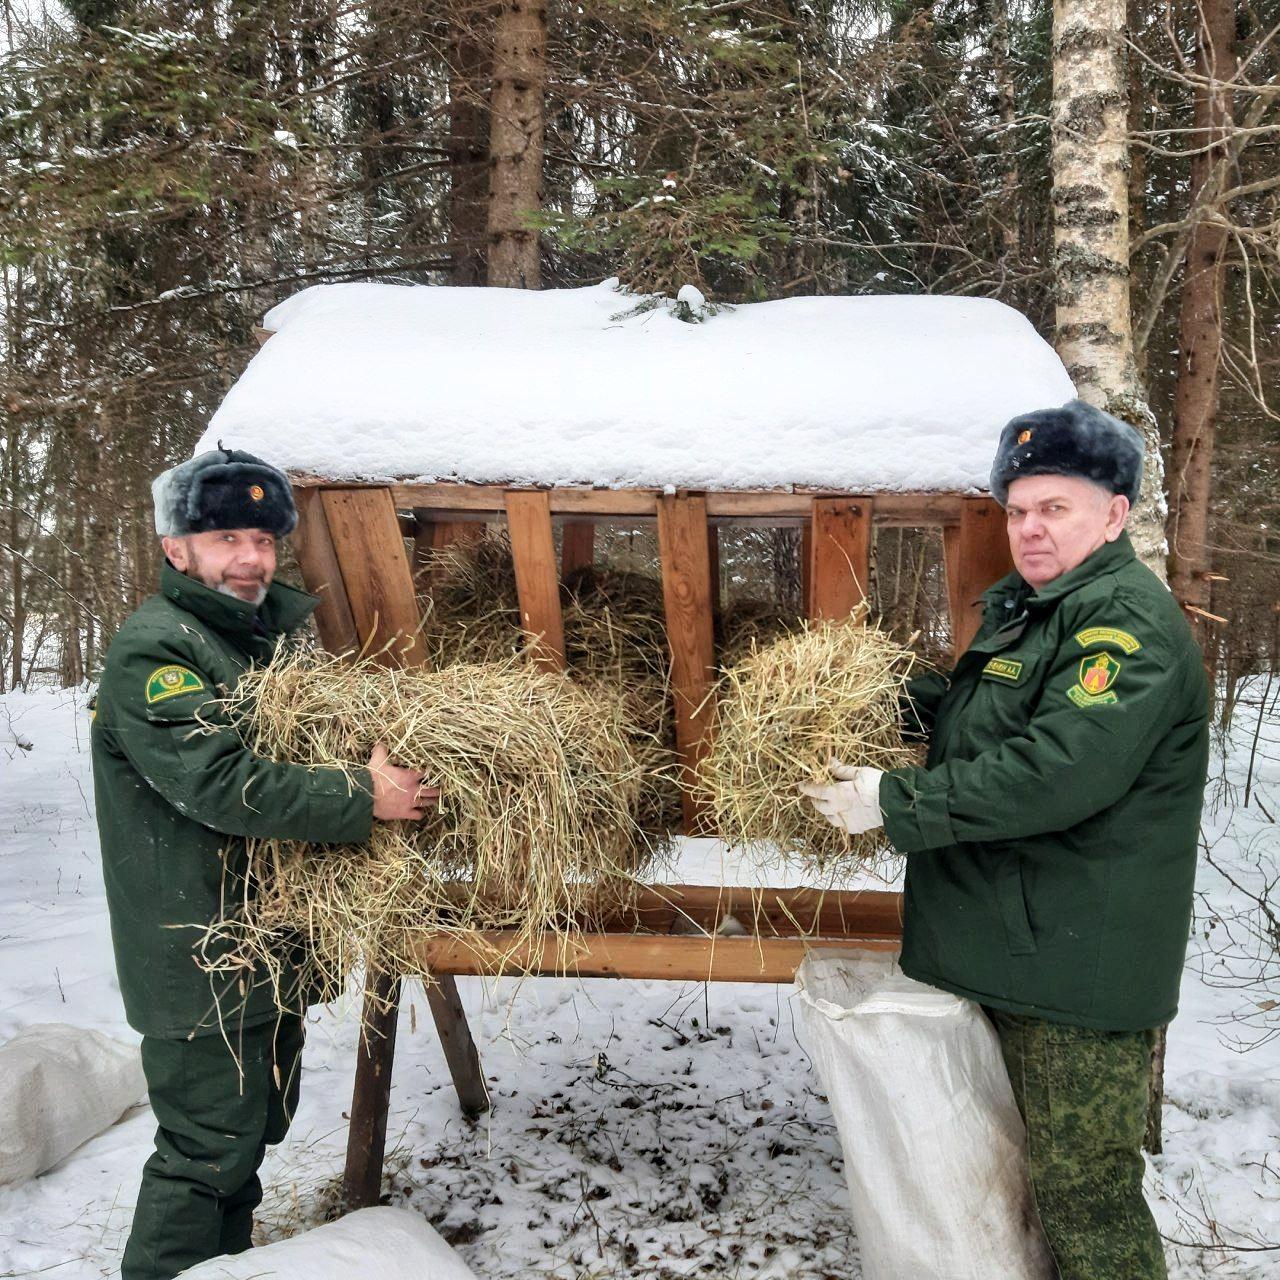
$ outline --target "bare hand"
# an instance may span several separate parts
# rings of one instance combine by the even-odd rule
[[[400,767],[389,762],[389,752],[385,743],[380,742],[373,749],[367,765],[373,781],[373,817],[378,820],[421,820],[428,809],[439,803],[439,789],[424,785],[425,774],[421,771]]]

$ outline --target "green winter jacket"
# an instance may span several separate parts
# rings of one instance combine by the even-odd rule
[[[892,770],[881,780],[880,797],[888,838],[907,859],[902,969],[911,977],[1000,1009],[1095,1029],[1133,1031],[1168,1023],[1175,1014],[1188,937],[1208,745],[1208,688],[1199,650],[1173,597],[1137,559],[1124,534],[1036,593],[1014,573],[986,592],[983,629],[949,678],[932,673],[911,683],[908,726],[930,737],[926,766]]]
[[[119,981],[128,1020],[139,1033],[164,1038],[185,1038],[263,1021],[276,1015],[275,987],[262,970],[239,977],[208,974],[197,965],[197,945],[208,923],[244,892],[248,837],[346,843],[368,839],[372,823],[372,796],[367,771],[352,784],[340,770],[270,762],[251,753],[209,700],[231,690],[250,665],[270,662],[278,639],[302,626],[315,606],[316,599],[276,582],[259,608],[206,587],[165,563],[159,593],[146,601],[122,626],[109,648],[99,687],[91,736],[96,803],[105,881]],[[286,987],[295,976],[286,959]]]

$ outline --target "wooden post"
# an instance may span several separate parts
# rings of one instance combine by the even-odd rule
[[[980,627],[982,619],[981,593],[1013,569],[1004,514],[999,505],[991,498],[964,498],[961,502],[959,524],[944,526],[943,531],[949,605],[952,623],[954,656],[957,661],[972,642]]]
[[[522,626],[533,648],[535,661],[546,669],[563,670],[565,662],[563,623],[559,594],[559,577],[556,560],[548,494],[544,491],[509,490],[504,496],[514,563]]]
[[[591,567],[594,562],[595,546],[595,526],[593,521],[573,520],[564,522],[562,533],[561,572],[564,579],[577,570]]]
[[[717,526],[708,524],[708,548],[709,570],[713,622],[719,623],[722,603],[719,530]]]
[[[386,488],[323,489],[321,497],[360,643],[389,665],[417,665],[426,660],[419,629],[421,622],[410,567],[390,490]]]
[[[367,983],[359,1042],[342,1191],[343,1206],[348,1211],[373,1206],[379,1202],[401,985],[398,978],[382,975]]]
[[[710,696],[714,675],[714,642],[711,607],[712,591],[706,501],[701,495],[661,496],[657,510],[661,569],[668,639],[672,660],[672,685],[675,702],[677,745],[682,767],[683,812],[686,833],[705,830],[705,818],[693,798],[690,786],[700,760],[709,747],[715,710]]]
[[[323,645],[334,655],[356,650],[360,644],[322,502],[320,490],[295,488],[294,492],[298,515],[298,525],[292,543],[307,590],[321,598],[314,615],[317,631]]]
[[[801,601],[803,616],[813,617],[812,602],[812,566],[813,522],[811,517],[802,527],[801,564]]]
[[[843,620],[868,597],[873,505],[870,497],[855,498],[815,498],[812,502],[809,586],[809,616],[816,620]]]
[[[418,630],[420,619],[408,560],[390,490],[383,488],[323,490],[323,505],[356,633],[379,660],[389,665],[410,665],[424,661],[425,653]],[[363,1034],[361,1064],[368,1060],[363,1073],[358,1065],[347,1160],[348,1174],[365,1192],[372,1182],[375,1198],[380,1179],[396,1022],[393,1017]],[[438,997],[429,1003],[460,1101],[469,1109],[485,1091],[478,1054],[463,1015],[454,977],[443,974],[438,981]],[[375,1142],[356,1130],[355,1116],[367,1113],[373,1117]],[[386,1002],[368,996],[365,1008],[366,1019]]]

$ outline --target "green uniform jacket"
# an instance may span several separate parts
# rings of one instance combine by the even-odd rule
[[[926,766],[889,771],[881,781],[880,798],[888,837],[907,860],[902,968],[909,976],[1000,1009],[1095,1029],[1134,1031],[1166,1023],[1175,1015],[1189,929],[1208,744],[1208,690],[1199,650],[1172,596],[1136,558],[1126,535],[1036,593],[1015,573],[985,592],[984,626],[949,678],[926,674],[909,688],[916,729],[931,739]]]
[[[263,971],[230,978],[208,974],[198,966],[196,947],[207,924],[243,891],[247,837],[352,843],[369,838],[373,801],[366,771],[354,787],[340,770],[271,762],[253,755],[209,700],[231,690],[250,665],[270,662],[278,639],[302,625],[316,605],[315,598],[274,583],[260,608],[212,590],[165,563],[159,590],[127,620],[110,645],[98,693],[91,737],[97,812],[107,898],[121,992],[130,1025],[145,1035],[175,1039],[216,1032],[220,1025],[248,1026],[276,1016],[275,988]]]

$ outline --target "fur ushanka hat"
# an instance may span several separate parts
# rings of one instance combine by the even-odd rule
[[[278,537],[287,536],[297,524],[297,514],[288,479],[280,470],[246,452],[220,447],[203,453],[161,473],[152,483],[156,530],[160,536],[179,537],[212,530],[259,528],[273,533]]]
[[[1007,504],[1009,484],[1018,478],[1040,475],[1080,476],[1135,502],[1140,488],[1144,453],[1144,440],[1135,428],[1082,400],[1076,398],[1059,407],[1031,412],[1012,419],[1003,429],[990,474],[990,491],[1002,507]]]

